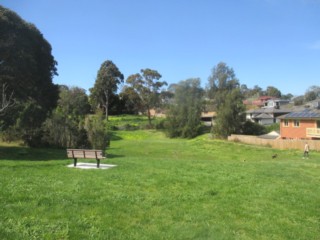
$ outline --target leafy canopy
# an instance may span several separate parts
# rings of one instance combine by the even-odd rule
[[[173,102],[170,107],[168,113],[168,117],[167,130],[169,137],[178,137],[191,138],[195,137],[200,133],[201,125],[201,119],[200,121],[201,113],[203,108],[202,104],[203,90],[200,85],[200,78],[195,78],[182,81],[178,84],[174,86],[175,90],[174,98]]]
[[[52,83],[53,76],[57,74],[57,63],[51,53],[51,46],[38,29],[32,24],[25,21],[12,11],[1,6],[0,7],[0,86],[6,86],[6,91],[12,96],[11,100],[15,102],[14,106],[9,109],[1,118],[2,128],[9,131],[13,130],[29,145],[36,146],[41,135],[40,127],[47,115],[56,105],[58,97],[58,87]]]
[[[151,116],[150,112],[151,108],[155,107],[159,104],[160,100],[159,95],[160,97],[160,90],[163,86],[168,84],[164,81],[160,81],[161,75],[156,70],[148,69],[142,69],[139,73],[131,75],[127,78],[126,82],[129,86],[130,89],[125,90],[130,93],[131,91],[131,96],[138,97],[140,101],[136,101],[139,105],[141,111],[147,111],[148,118],[149,122],[149,125],[151,125]]]
[[[213,68],[212,73],[209,79],[209,95],[214,101],[215,108],[217,113],[217,117],[213,126],[212,130],[214,135],[218,137],[225,138],[230,134],[239,132],[244,121],[244,116],[243,114],[245,109],[243,103],[243,94],[242,94],[239,82],[234,73],[233,69],[229,67],[224,63],[220,62],[217,66]]]
[[[116,93],[118,89],[119,84],[123,83],[124,77],[116,65],[112,61],[108,60],[103,62],[98,72],[94,87],[90,89],[90,99],[91,103],[94,108],[103,108],[105,113],[106,118],[108,118],[108,113],[110,102],[112,95]]]

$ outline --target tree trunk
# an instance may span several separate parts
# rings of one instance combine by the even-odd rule
[[[147,107],[147,112],[149,124],[149,127],[151,127],[151,116],[150,109],[151,108]]]
[[[105,107],[105,117],[108,122],[108,105],[106,102]]]
[[[105,106],[105,117],[108,122],[108,112],[109,102],[109,98],[108,91],[104,91],[105,97],[106,98],[104,108]]]

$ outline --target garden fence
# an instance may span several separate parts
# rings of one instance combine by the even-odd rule
[[[292,149],[303,150],[304,148],[305,143],[308,143],[311,151],[313,150],[316,151],[320,151],[320,140],[314,140],[292,139],[266,139],[255,136],[247,135],[238,135],[232,134],[232,135],[228,137],[228,141],[240,142],[248,144],[267,146],[278,149]]]

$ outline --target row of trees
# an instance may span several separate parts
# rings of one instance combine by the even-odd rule
[[[214,67],[208,82],[206,89],[201,88],[200,79],[195,78],[182,81],[177,84],[170,85],[168,89],[161,88],[166,85],[166,82],[160,81],[161,75],[155,70],[147,69],[141,70],[141,74],[139,73],[131,75],[127,78],[126,83],[119,95],[128,101],[136,109],[142,112],[146,112],[149,120],[149,125],[151,125],[150,109],[159,107],[166,110],[167,118],[164,126],[169,137],[195,137],[200,133],[202,124],[200,120],[201,112],[209,108],[217,112],[217,119],[212,131],[215,136],[224,138],[233,133],[245,133],[248,126],[245,122],[243,101],[245,97],[243,89],[232,68],[228,67],[225,63],[221,62]],[[90,94],[89,98],[95,101],[94,108],[103,110],[107,118],[108,114],[107,102],[111,102],[107,99],[107,95],[112,96],[116,95],[118,89],[118,85],[123,82],[123,76],[115,64],[108,60],[102,64],[97,75],[95,86],[90,89]],[[280,91],[273,87],[267,87],[271,93],[279,94]],[[115,73],[114,75],[105,73]]]
[[[43,37],[39,30],[33,25],[26,22],[13,12],[0,6],[0,71],[0,85],[2,89],[0,116],[1,129],[8,140],[19,138],[24,140],[30,146],[48,145],[62,147],[89,147],[104,148],[107,141],[106,129],[109,114],[136,113],[140,112],[148,114],[149,126],[153,125],[150,109],[166,109],[167,119],[164,126],[169,137],[195,137],[201,132],[200,112],[210,109],[217,112],[216,123],[212,129],[213,134],[218,137],[226,137],[231,133],[246,132],[249,124],[245,123],[243,99],[263,94],[285,98],[290,98],[291,94],[283,95],[277,88],[270,86],[264,91],[257,85],[252,89],[240,84],[232,68],[221,62],[214,67],[208,81],[206,88],[202,88],[198,78],[189,79],[170,85],[166,90],[167,83],[161,80],[161,74],[155,70],[147,68],[129,76],[125,80],[124,76],[115,64],[109,60],[104,61],[99,68],[94,86],[89,90],[91,94],[87,95],[85,90],[77,87],[60,86],[53,84],[52,79],[57,73],[57,63],[51,53],[51,46]],[[320,93],[319,88],[313,87],[308,90],[308,99],[318,97]]]

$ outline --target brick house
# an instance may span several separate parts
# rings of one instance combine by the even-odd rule
[[[292,112],[277,118],[280,119],[280,135],[282,139],[311,139],[320,140],[320,104],[316,107],[312,108],[307,108],[300,111]]]

